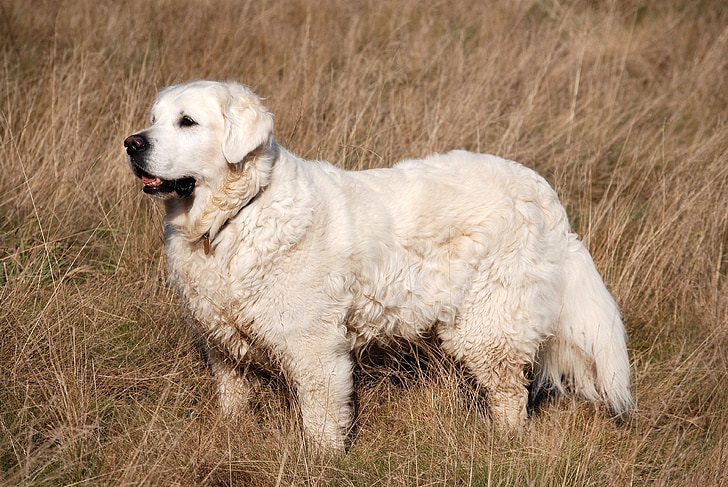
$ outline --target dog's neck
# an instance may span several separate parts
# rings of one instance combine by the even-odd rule
[[[214,234],[210,233],[212,229],[202,234],[199,240],[201,242],[205,255],[209,255],[212,251],[213,247],[213,240],[225,229],[232,219],[236,217],[242,210],[248,206],[264,192],[267,187],[265,186],[237,210],[234,214],[230,216],[222,223]]]
[[[254,202],[269,185],[271,174],[280,149],[273,139],[246,155],[242,162],[230,165],[230,169],[223,183],[215,190],[210,192],[196,191],[189,198],[165,201],[166,212],[165,223],[192,245],[200,246],[208,256],[214,248],[215,241],[233,219],[244,209]]]

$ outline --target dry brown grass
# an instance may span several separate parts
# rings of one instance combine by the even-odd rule
[[[7,0],[0,5],[0,155],[4,169],[0,175],[0,482],[21,485],[122,484],[301,485],[721,485],[728,460],[728,290],[726,285],[728,229],[728,11],[725,1],[491,2],[395,0],[368,5],[340,0],[250,2],[173,0],[145,2]],[[371,370],[358,380],[359,416],[353,446],[345,459],[306,459],[283,385],[274,379],[239,424],[219,421],[209,378],[185,335],[178,304],[166,287],[159,212],[142,194],[125,164],[122,137],[145,124],[147,108],[158,87],[193,78],[237,79],[253,86],[276,114],[278,139],[301,156],[329,159],[348,169],[388,165],[400,158],[459,148],[498,153],[540,170],[557,189],[622,308],[629,333],[637,408],[634,425],[618,427],[598,409],[569,401],[550,401],[534,415],[532,431],[521,441],[507,441],[492,433],[479,405],[451,365],[433,362],[421,372]]]

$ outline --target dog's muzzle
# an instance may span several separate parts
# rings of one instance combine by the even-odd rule
[[[190,196],[194,190],[196,182],[194,178],[190,177],[186,177],[174,180],[166,180],[147,172],[144,157],[150,146],[148,139],[140,134],[134,134],[127,137],[124,141],[124,145],[129,158],[130,165],[135,175],[143,181],[144,185],[143,191],[147,194],[164,199],[175,198],[184,198]]]

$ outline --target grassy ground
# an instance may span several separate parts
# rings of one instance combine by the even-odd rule
[[[125,484],[176,485],[713,485],[728,484],[728,393],[725,387],[728,369],[728,257],[728,5],[723,1],[491,2],[398,0],[366,3],[340,0],[254,2],[171,0],[144,2],[7,0],[0,5],[0,376],[0,482],[20,485]],[[633,425],[617,427],[601,410],[568,400],[548,400],[533,416],[531,433],[511,442],[493,433],[478,401],[451,364],[426,359],[428,366],[368,367],[357,380],[358,420],[351,452],[343,459],[320,460],[305,457],[284,385],[273,378],[242,421],[232,425],[218,419],[211,380],[185,335],[178,303],[165,284],[160,212],[141,192],[126,166],[122,138],[146,124],[148,106],[159,87],[194,78],[235,79],[253,86],[276,114],[278,140],[302,156],[327,159],[347,168],[387,166],[397,159],[457,148],[497,153],[538,169],[553,184],[623,310],[629,335],[637,409]]]

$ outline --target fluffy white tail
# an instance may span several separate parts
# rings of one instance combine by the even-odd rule
[[[588,400],[605,402],[615,416],[622,418],[628,415],[634,404],[630,390],[630,371],[625,332],[617,305],[604,284],[588,251],[573,233],[570,238],[564,270],[565,280],[561,311],[554,335],[541,350],[535,384],[536,388],[556,389],[561,392],[567,389]]]

